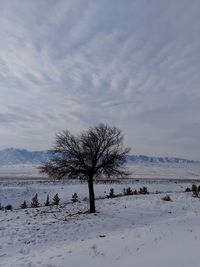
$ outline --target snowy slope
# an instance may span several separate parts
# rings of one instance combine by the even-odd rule
[[[166,267],[170,266],[177,267],[199,267],[200,227],[199,229],[200,211],[199,199],[192,198],[191,193],[173,193],[171,196],[174,202],[163,202],[160,195],[133,196],[115,199],[97,200],[98,214],[77,214],[77,212],[87,210],[87,204],[82,203],[75,205],[70,205],[59,207],[22,210],[4,213],[0,211],[0,266],[5,267],[16,267],[20,266],[33,267],[75,267],[99,267],[120,266],[130,267],[134,266],[141,267]]]
[[[43,205],[45,201],[48,193],[51,201],[54,195],[58,193],[60,198],[61,203],[67,203],[71,201],[72,194],[75,192],[77,193],[80,200],[83,200],[88,197],[88,188],[87,183],[81,183],[77,181],[36,181],[30,180],[24,181],[22,180],[18,181],[14,181],[10,180],[8,181],[0,182],[0,202],[2,206],[7,206],[5,205],[11,204],[14,209],[18,209],[25,199],[27,203],[30,207],[31,200],[37,192],[40,204]],[[150,180],[141,180],[139,181],[132,181],[126,180],[118,182],[106,183],[100,182],[94,185],[95,195],[97,198],[104,197],[109,194],[110,188],[113,188],[116,194],[122,193],[124,188],[131,187],[133,191],[136,189],[138,191],[140,187],[147,186],[149,193],[162,192],[183,192],[186,187],[191,187],[193,182],[184,182],[174,183],[174,181],[170,181],[162,180],[158,181]]]

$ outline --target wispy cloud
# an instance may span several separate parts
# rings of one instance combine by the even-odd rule
[[[0,22],[0,128],[0,147],[17,146],[38,149],[48,148],[51,144],[57,131],[67,128],[71,129],[75,133],[89,125],[104,122],[116,125],[123,129],[127,143],[133,148],[133,152],[158,155],[177,155],[200,159],[200,121],[198,115],[200,111],[200,53],[200,19],[199,14],[200,4],[198,0],[189,1],[185,0],[162,1],[156,0],[148,1],[144,0],[108,1],[83,0],[59,1],[46,0],[42,1],[1,1]]]

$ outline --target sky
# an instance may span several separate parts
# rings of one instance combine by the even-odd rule
[[[56,133],[66,129],[75,134],[91,126],[103,123],[118,127],[123,131],[125,144],[132,148],[131,153],[159,156],[177,156],[200,160],[200,4],[200,0],[61,0],[0,0],[0,139],[0,149],[11,147],[25,148],[32,150],[41,150],[50,148],[54,142]]]

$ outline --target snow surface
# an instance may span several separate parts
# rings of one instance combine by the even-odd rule
[[[157,179],[200,179],[200,163],[174,163],[170,164],[166,163],[143,163],[137,162],[139,163],[131,163],[127,164],[127,168],[132,172],[131,177],[138,179],[146,178]],[[37,169],[39,165],[23,164],[16,165],[8,165],[0,166],[0,180],[5,179],[5,180],[12,179],[10,180],[17,179],[37,179],[41,180],[46,178],[46,176],[39,173],[38,169]]]
[[[39,201],[43,206],[48,194],[50,199],[52,199],[57,192],[59,196],[61,204],[71,202],[72,194],[77,193],[80,200],[88,199],[88,187],[86,182],[72,181],[48,181],[28,180],[12,181],[8,181],[0,181],[0,201],[1,205],[5,207],[7,205],[11,204],[15,209],[19,208],[25,199],[29,207],[32,199],[37,192]],[[97,198],[104,197],[109,194],[110,189],[113,188],[116,194],[122,193],[124,188],[130,187],[134,190],[139,190],[139,188],[144,186],[147,187],[150,193],[163,192],[169,193],[174,192],[182,192],[188,187],[192,187],[192,181],[184,182],[180,181],[176,182],[168,180],[146,180],[142,179],[138,181],[129,179],[131,180],[124,180],[109,182],[99,182],[95,184],[95,194]]]
[[[43,207],[36,209],[32,209],[8,211],[0,211],[0,266],[24,266],[31,267],[35,266],[62,267],[69,267],[80,266],[84,267],[121,266],[130,267],[134,266],[141,267],[166,267],[170,266],[177,267],[199,267],[199,259],[198,255],[200,244],[200,229],[199,225],[200,217],[200,199],[192,197],[191,193],[174,192],[170,194],[173,202],[166,202],[161,199],[165,194],[136,195],[110,199],[100,199],[96,201],[97,213],[93,214],[84,213],[88,210],[88,205],[86,201],[74,204],[64,204],[60,206]],[[174,184],[175,183],[171,183],[171,188]]]
[[[13,211],[0,211],[0,267],[14,267],[23,266],[32,267],[36,266],[49,267],[100,267],[104,266],[129,267],[199,267],[200,229],[199,223],[200,219],[200,199],[192,197],[192,193],[184,193],[185,187],[191,187],[192,183],[200,184],[200,168],[198,164],[174,165],[137,164],[129,166],[133,171],[133,177],[136,179],[117,181],[110,183],[95,183],[96,204],[97,214],[88,214],[88,191],[87,184],[73,181],[49,181],[46,177],[39,175],[34,165],[8,166],[0,167],[0,203],[4,206],[10,204],[14,207]],[[24,210],[18,208],[25,199],[30,206],[31,198],[38,192],[39,202],[43,204],[48,193],[52,198],[57,192],[61,199],[61,206],[42,207],[35,209],[28,208]],[[114,188],[116,193],[121,193],[124,188],[130,187],[135,190],[146,185],[151,194],[127,196],[111,199],[100,199],[109,193],[110,188]],[[71,196],[76,191],[81,203],[71,204]],[[166,202],[161,199],[167,193],[171,194],[172,202]],[[161,193],[155,195],[156,191]]]

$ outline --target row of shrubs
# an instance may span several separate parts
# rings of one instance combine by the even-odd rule
[[[115,189],[111,188],[109,193],[110,194],[105,197],[112,198],[125,195],[130,195],[145,194],[149,194],[147,187],[141,187],[138,191],[136,190],[132,190],[131,187],[129,187],[123,189],[123,193],[121,194],[115,194],[114,190]],[[60,199],[57,192],[57,194],[55,194],[51,202],[50,203],[50,199],[48,194],[45,202],[43,206],[58,205],[59,205],[60,201]],[[42,206],[39,201],[37,192],[34,197],[32,199],[30,206],[32,208],[37,208],[41,206]],[[71,198],[72,203],[79,202],[78,196],[75,192],[72,196],[72,200]],[[13,210],[12,205],[8,205],[4,207],[1,206],[1,202],[0,204],[0,210]],[[26,200],[24,200],[22,204],[20,206],[21,209],[24,209],[29,208],[29,207]]]
[[[185,190],[185,192],[191,192],[193,193],[193,197],[199,197],[200,195],[200,185],[198,186],[195,184],[193,184],[191,188],[187,187]],[[162,198],[162,200],[167,201],[172,201],[171,197],[167,194],[167,195]]]
[[[194,197],[199,197],[200,191],[200,185],[198,186],[195,184],[193,184],[191,188],[187,187],[185,190],[185,192],[192,192]]]
[[[55,194],[51,202],[50,203],[50,199],[48,194],[45,202],[44,205],[44,206],[57,205],[59,205],[60,201],[60,199],[57,192],[57,194]],[[33,208],[37,208],[41,206],[42,206],[39,202],[38,198],[38,194],[36,193],[34,197],[32,199],[30,207]],[[3,206],[2,207],[0,202],[0,204],[0,210],[5,210],[5,211],[9,210],[13,210],[12,205],[8,205],[4,207]],[[71,198],[72,203],[78,202],[79,201],[77,193],[74,193],[72,196],[72,200]],[[28,205],[25,199],[22,204],[20,206],[21,209],[25,209],[28,208]]]
[[[122,195],[121,193],[115,194],[114,189],[115,188],[111,188],[109,194],[107,196],[108,198],[112,198],[125,195],[130,195],[145,194],[149,194],[147,187],[144,187],[140,188],[137,192],[136,188],[135,190],[130,189],[132,188],[131,187],[125,188],[124,187]]]

